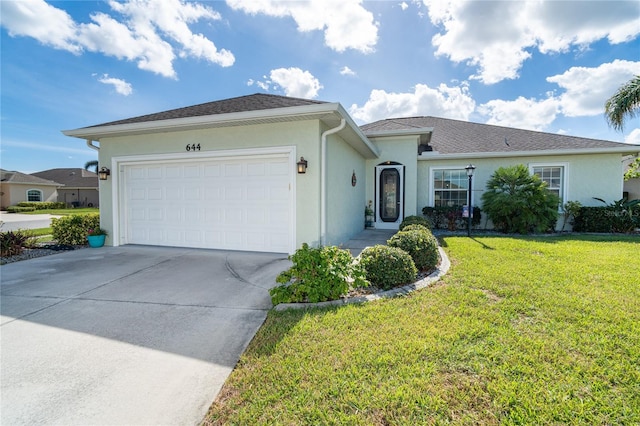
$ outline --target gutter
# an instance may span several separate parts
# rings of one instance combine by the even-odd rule
[[[86,141],[86,145],[90,148],[95,150],[98,151],[100,150],[100,147],[98,146],[93,145],[93,142],[95,142],[91,139],[87,139]]]
[[[341,117],[341,122],[337,127],[327,130],[321,134],[321,140],[321,204],[320,221],[321,219],[320,239],[321,247],[326,244],[327,213],[326,199],[327,197],[326,191],[327,181],[327,176],[326,172],[327,168],[327,157],[326,153],[327,149],[327,137],[344,129],[346,125],[346,120]]]

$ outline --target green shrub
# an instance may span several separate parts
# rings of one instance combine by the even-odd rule
[[[437,240],[429,230],[423,229],[411,229],[405,228],[405,230],[398,232],[387,241],[388,246],[400,248],[410,255],[417,269],[421,271],[431,270],[436,267],[439,259],[438,246]]]
[[[294,263],[292,267],[278,275],[276,281],[282,285],[272,288],[270,293],[273,304],[297,302],[308,302],[312,303],[338,299],[347,293],[350,287],[363,287],[368,285],[365,279],[364,269],[354,260],[349,251],[333,246],[328,246],[316,248],[310,248],[306,243],[288,258]]]
[[[445,206],[431,207],[427,206],[422,209],[423,215],[430,220],[433,225],[432,229],[446,229],[453,230],[466,229],[468,219],[462,217],[462,206]],[[481,209],[477,206],[473,206],[472,226],[477,226],[481,223],[482,213]]]
[[[573,226],[573,230],[577,232],[596,232],[609,233],[613,232],[624,233],[632,232],[636,228],[640,228],[640,200],[629,201],[619,200],[609,205],[601,207],[580,207],[574,217]]]
[[[12,231],[0,232],[0,256],[5,257],[17,255],[21,254],[24,248],[29,248],[35,246],[35,237],[30,231],[22,230]]]
[[[63,202],[21,202],[16,205],[22,207],[32,207],[36,210],[64,209],[66,208],[66,204]]]
[[[405,217],[399,226],[399,230],[402,231],[406,226],[413,225],[420,225],[428,229],[432,229],[432,224],[429,220],[425,218],[420,216],[413,215]]]
[[[374,285],[379,288],[386,290],[412,282],[416,279],[417,273],[416,267],[410,255],[400,248],[381,245],[377,245],[372,247],[368,247],[363,250],[360,256],[360,263],[364,268],[366,272],[366,278]]]
[[[72,215],[51,219],[51,225],[53,238],[60,244],[77,245],[82,245],[87,244],[87,237],[89,229],[98,229],[100,224],[100,217],[98,213],[92,213],[84,215]]]
[[[482,194],[483,208],[493,223],[496,229],[508,233],[519,233],[524,234],[534,232],[545,232],[554,229],[558,217],[559,197],[547,189],[547,184],[535,175],[531,175],[525,165],[520,164],[516,166],[498,168],[487,182],[487,190]]]
[[[10,206],[5,209],[9,213],[18,213],[31,212],[36,211],[36,208],[32,206],[28,207],[16,206]]]

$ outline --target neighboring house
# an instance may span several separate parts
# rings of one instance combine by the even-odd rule
[[[142,244],[293,253],[304,241],[312,245],[342,243],[364,229],[364,207],[371,201],[377,228],[396,229],[404,216],[420,214],[423,206],[463,204],[469,192],[465,166],[472,163],[476,166],[472,190],[473,202],[476,206],[491,174],[499,167],[523,163],[540,175],[564,201],[574,200],[586,205],[598,205],[592,196],[612,201],[622,198],[622,156],[640,152],[639,146],[428,117],[389,119],[358,127],[341,104],[263,94],[253,94],[63,132],[67,135],[84,139],[99,152],[99,163],[111,170],[108,180],[100,181],[101,224],[109,231],[109,245]],[[307,163],[306,173],[297,171],[303,164],[302,156]]]
[[[630,201],[640,199],[640,178],[632,178],[624,182],[623,189],[623,194],[626,199]],[[635,157],[631,157],[624,160],[623,165],[625,171],[629,168],[630,164],[635,160]]]
[[[80,168],[56,168],[31,174],[40,178],[54,181],[63,184],[63,188],[58,189],[58,194],[57,201],[64,202],[68,205],[78,207],[99,207],[98,176],[96,173]]]
[[[62,186],[60,183],[15,171],[8,171],[0,169],[0,206],[2,209],[26,201],[57,201],[57,190]]]

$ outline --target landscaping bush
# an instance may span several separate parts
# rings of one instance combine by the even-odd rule
[[[424,229],[413,229],[409,230],[407,226],[405,230],[398,232],[387,241],[388,246],[400,248],[410,255],[417,269],[421,271],[427,271],[435,268],[438,262],[439,257],[437,240],[429,230]],[[417,225],[411,225],[412,229]]]
[[[30,231],[21,230],[0,232],[0,256],[7,257],[21,254],[24,248],[32,248],[35,244],[35,237]]]
[[[36,210],[62,209],[66,209],[66,204],[63,202],[21,202],[16,205],[22,207],[32,207]]]
[[[631,232],[636,228],[640,228],[640,201],[625,202],[621,200],[608,206],[598,207],[581,207],[574,216],[573,225],[573,230],[577,232],[596,232],[609,233],[613,232],[626,233]]]
[[[372,285],[385,290],[398,286],[413,282],[417,276],[417,269],[410,255],[400,248],[381,245],[365,248],[360,255],[360,263],[366,272],[366,277]]]
[[[32,206],[28,207],[16,206],[8,206],[5,210],[9,213],[18,213],[31,212],[36,211],[36,208]]]
[[[467,218],[462,218],[462,206],[445,206],[431,207],[427,206],[422,209],[423,215],[430,220],[433,225],[432,229],[447,229],[452,231],[462,229],[466,229],[467,225]],[[478,226],[481,222],[482,215],[480,207],[474,206],[473,209],[472,226]]]
[[[432,229],[432,224],[429,220],[425,218],[420,216],[413,215],[405,217],[399,226],[399,230],[402,231],[406,226],[413,225],[420,225],[428,229]]]
[[[294,263],[292,267],[278,275],[276,281],[282,285],[272,288],[270,293],[273,304],[297,302],[319,302],[338,299],[347,293],[350,287],[363,287],[369,285],[366,281],[364,271],[360,265],[354,260],[349,251],[333,246],[328,246],[316,248],[310,248],[306,243],[288,258]]]
[[[558,196],[547,189],[547,184],[537,176],[529,174],[527,167],[521,164],[516,166],[498,168],[487,183],[487,190],[482,194],[483,208],[497,229],[506,233],[517,233],[524,234],[534,232],[543,232],[554,230],[558,215],[558,209],[560,201]]]
[[[53,218],[51,221],[52,234],[54,239],[60,244],[77,245],[82,245],[87,244],[87,237],[89,229],[98,229],[100,226],[100,217],[98,213],[92,213],[84,215],[71,215],[59,218]]]

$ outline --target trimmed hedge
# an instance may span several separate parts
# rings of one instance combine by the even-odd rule
[[[62,209],[66,209],[66,204],[63,202],[21,202],[16,205],[22,207],[32,207],[36,210]]]
[[[455,230],[466,229],[468,219],[462,217],[462,206],[450,206],[431,207],[427,206],[422,209],[423,215],[433,223],[432,229],[447,229],[453,231]],[[472,226],[477,226],[481,224],[482,212],[480,207],[474,206],[473,209]]]
[[[347,293],[350,287],[363,287],[368,285],[363,268],[354,260],[349,251],[333,246],[327,246],[316,248],[310,248],[306,243],[288,258],[294,263],[292,267],[278,275],[276,282],[283,284],[273,288],[269,291],[273,304],[299,302],[319,302],[338,299]]]
[[[32,206],[28,207],[14,206],[10,206],[5,209],[9,213],[17,213],[32,212],[36,211],[36,208]]]
[[[390,247],[383,245],[374,245],[376,246],[364,248],[360,256],[360,263],[364,268],[366,272],[366,278],[376,287],[386,290],[399,286],[413,282],[417,276],[417,269],[410,255],[402,249],[395,247]]]
[[[399,230],[402,231],[406,227],[412,225],[420,225],[424,227],[429,230],[432,229],[433,225],[430,220],[424,217],[419,216],[415,215],[405,217],[399,226]]]
[[[100,226],[100,215],[96,213],[81,215],[72,215],[51,219],[51,225],[53,238],[60,244],[77,245],[83,245],[87,244],[87,237],[89,229],[98,229]]]
[[[586,207],[582,206],[578,211],[573,220],[573,229],[575,232],[626,233],[632,232],[635,228],[640,228],[640,207],[626,209],[622,209],[611,206],[595,207]]]
[[[405,230],[397,233],[387,241],[388,246],[400,248],[410,255],[417,269],[421,271],[426,271],[435,268],[438,262],[439,257],[437,240],[429,230],[423,228],[422,230],[418,229]]]

